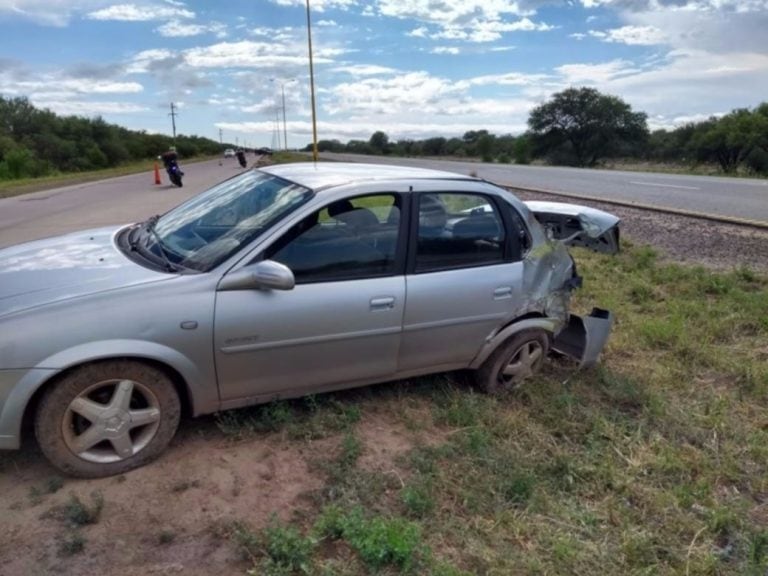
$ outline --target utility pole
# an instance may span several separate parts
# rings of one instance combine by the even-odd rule
[[[288,150],[287,132],[286,117],[286,111],[285,96],[284,83],[281,82],[282,100],[283,125],[284,138],[283,142],[284,146],[284,150]]]
[[[279,120],[279,108],[275,105],[275,131],[277,139],[277,145],[276,149],[279,150],[281,149],[280,131]]]
[[[318,159],[317,138],[316,109],[314,80],[311,29],[310,6],[309,0],[306,0],[308,49],[309,55],[310,85],[312,117],[313,141],[313,159],[316,163]]]
[[[176,135],[176,131],[175,118],[177,114],[178,116],[178,112],[176,112],[175,104],[172,102],[170,104],[171,111],[168,115],[172,118],[173,140],[173,141],[175,145]]]

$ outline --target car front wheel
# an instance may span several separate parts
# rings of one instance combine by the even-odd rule
[[[476,372],[476,382],[481,389],[490,394],[495,394],[516,388],[522,382],[536,373],[540,368],[549,350],[549,335],[543,330],[534,329],[523,331],[513,336],[496,349]]]
[[[53,465],[69,475],[87,478],[108,476],[125,472],[143,465],[162,453],[173,437],[178,426],[181,409],[180,400],[172,382],[161,370],[146,364],[125,360],[94,363],[77,368],[67,374],[46,391],[38,407],[35,420],[36,437],[43,452]]]

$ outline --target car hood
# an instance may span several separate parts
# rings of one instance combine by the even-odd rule
[[[64,300],[145,283],[167,280],[176,276],[145,268],[127,258],[117,247],[114,240],[119,228],[112,227],[74,233],[18,245],[0,250],[0,316]]]

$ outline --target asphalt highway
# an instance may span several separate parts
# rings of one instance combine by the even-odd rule
[[[151,216],[165,211],[215,184],[243,171],[235,158],[222,159],[222,166],[216,160],[190,164],[180,164],[185,174],[183,188],[177,188],[170,183],[164,169],[160,169],[162,185],[155,185],[153,171],[6,198],[0,198],[0,247],[83,229],[141,221]]]
[[[558,167],[489,164],[465,161],[421,159],[323,153],[320,157],[331,160],[407,165],[475,175],[500,185],[578,195],[632,203],[763,222],[768,223],[768,180],[667,174]]]
[[[476,175],[498,184],[649,205],[763,222],[768,223],[768,181],[730,178],[686,176],[647,173],[490,164],[471,162],[393,158],[339,154],[322,154],[323,158],[348,161],[410,165]],[[235,158],[229,158],[185,165],[181,165],[185,173],[183,189],[169,184],[167,176],[161,169],[162,185],[155,185],[153,172],[137,174],[0,199],[0,247],[77,230],[140,221],[154,214],[161,213],[209,187],[242,171]]]

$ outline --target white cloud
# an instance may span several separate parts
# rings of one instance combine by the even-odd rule
[[[498,85],[499,86],[537,86],[552,80],[554,76],[542,74],[528,74],[513,72],[500,74],[486,75],[471,78],[458,82],[457,86],[461,87]]]
[[[346,10],[358,4],[357,0],[312,0],[311,9],[314,12],[318,12],[322,13],[328,9],[337,9]],[[289,6],[306,7],[305,0],[270,0],[275,4],[283,6]]]
[[[335,67],[330,69],[331,72],[347,73],[353,76],[370,76],[388,74],[393,74],[399,72],[395,69],[378,65],[356,64],[354,65],[348,65]]]
[[[28,20],[40,25],[62,27],[67,25],[75,12],[79,9],[86,9],[91,10],[109,4],[114,0],[80,0],[76,3],[71,0],[0,0],[0,15]]]
[[[32,80],[13,81],[0,77],[0,92],[19,94],[44,95],[54,94],[58,97],[69,95],[94,94],[135,94],[143,91],[143,86],[136,82],[117,82],[106,80],[62,78],[51,76],[47,76]]]
[[[414,20],[437,27],[436,31],[430,31],[427,26],[419,26],[406,34],[412,37],[424,37],[441,40],[461,40],[475,42],[489,42],[497,40],[505,33],[524,31],[549,31],[555,27],[542,22],[534,22],[528,17],[534,15],[536,11],[523,9],[518,2],[511,2],[504,0],[465,0],[461,2],[445,0],[437,2],[433,0],[378,0],[375,7],[380,15],[407,20]]]
[[[86,15],[87,19],[113,21],[130,21],[134,22],[164,20],[172,18],[195,18],[195,13],[186,9],[178,7],[152,6],[140,6],[133,4],[119,4],[91,12]]]
[[[220,43],[209,46],[192,48],[183,53],[186,63],[193,67],[212,68],[240,67],[255,68],[272,68],[288,66],[301,67],[306,66],[307,58],[304,45],[294,44],[278,44],[267,42],[240,41]],[[334,57],[344,53],[344,49],[325,46],[314,51],[313,58],[315,64],[324,64],[333,62]]]
[[[406,36],[424,38],[428,37],[428,28],[422,26],[412,30],[406,34]]]
[[[555,69],[565,83],[570,85],[583,84],[597,84],[604,83],[629,74],[637,73],[638,69],[632,67],[632,63],[621,59],[617,59],[608,62],[595,64],[568,64],[557,67]]]
[[[134,55],[132,59],[129,62],[126,69],[127,73],[134,73],[138,74],[148,72],[151,65],[156,62],[171,59],[176,57],[175,53],[166,49],[152,49],[142,51]]]
[[[133,114],[150,110],[146,107],[141,105],[126,102],[104,101],[86,101],[42,99],[33,97],[31,99],[34,105],[43,108],[47,108],[60,115],[78,115],[91,117],[104,114]]]
[[[425,72],[411,72],[390,78],[369,78],[353,83],[341,83],[335,86],[329,99],[325,101],[324,108],[330,114],[385,114],[389,115],[401,112],[410,112],[414,109],[424,111],[427,105],[434,104],[460,91],[453,83],[445,79],[432,76]]]
[[[155,29],[161,36],[168,37],[187,37],[210,33],[219,38],[227,37],[226,24],[215,22],[205,25],[199,24],[186,24],[175,21],[171,21]]]
[[[630,26],[632,25],[605,31],[598,31],[590,30],[588,34],[605,42],[616,43],[621,43],[631,45],[656,45],[665,43],[666,37],[664,33],[659,29],[653,26]],[[572,37],[576,37],[575,33]],[[581,37],[585,36],[582,33]]]
[[[444,54],[457,55],[460,53],[460,49],[456,47],[438,46],[431,49],[429,53],[438,54]]]
[[[320,20],[316,22],[316,26],[323,27],[337,27],[339,23],[331,19],[329,20]]]

